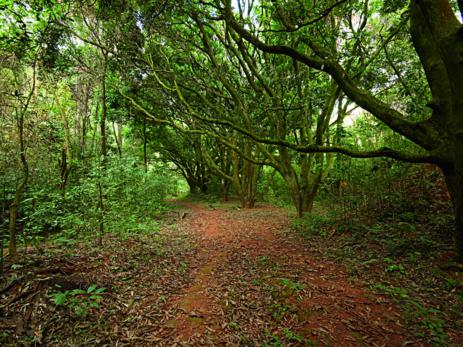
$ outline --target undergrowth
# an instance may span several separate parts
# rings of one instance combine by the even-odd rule
[[[406,189],[399,195],[381,196],[381,209],[374,205],[378,198],[373,196],[356,204],[351,201],[360,198],[354,194],[342,197],[338,196],[337,201],[321,202],[314,213],[293,221],[292,228],[300,233],[312,243],[317,243],[326,255],[344,264],[350,275],[367,280],[371,291],[393,297],[403,311],[406,323],[416,336],[437,346],[450,346],[451,335],[461,338],[460,334],[463,329],[462,299],[463,293],[463,276],[462,272],[445,270],[445,265],[451,260],[454,253],[452,232],[453,220],[449,202],[441,190],[442,183],[435,179],[425,192],[412,181],[404,185]]]

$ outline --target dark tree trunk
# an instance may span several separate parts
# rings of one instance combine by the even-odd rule
[[[0,272],[0,276],[4,275],[3,274],[4,268],[4,259],[3,246],[5,230],[4,229],[4,222],[6,218],[5,215],[7,207],[7,199],[6,186],[4,186],[3,192],[2,207],[0,223]]]
[[[451,196],[455,215],[455,244],[459,259],[463,262],[463,116],[463,27],[457,19],[449,1],[419,0],[413,0],[410,7],[411,23],[411,33],[414,45],[423,66],[432,94],[432,99],[429,105],[434,112],[428,124],[435,132],[435,137],[432,142],[432,154],[437,157],[446,179],[447,187]],[[463,2],[458,1],[461,11]]]
[[[115,122],[112,122],[112,125],[114,137],[117,147],[119,158],[122,159],[122,135],[121,131],[120,124],[116,124],[118,125],[116,126]]]
[[[66,148],[62,148],[60,167],[61,165],[60,178],[61,178],[60,183],[60,188],[62,196],[64,197],[66,192],[66,187],[69,176],[71,172],[71,168],[72,167],[67,164],[67,152]]]
[[[454,234],[455,240],[455,245],[458,255],[458,261],[463,262],[463,172],[461,171],[458,173],[453,170],[448,170],[444,173],[446,180],[447,186],[451,197],[452,203],[454,209],[455,221],[455,230]]]
[[[193,176],[186,177],[186,180],[188,184],[190,189],[190,193],[195,194],[199,193],[203,193],[203,194],[207,193],[208,186],[207,183],[207,179],[201,175],[201,176],[197,177]]]
[[[304,197],[304,201],[303,205],[304,212],[311,213],[313,210],[316,193],[312,192],[305,193]]]
[[[292,177],[284,177],[288,187],[290,195],[297,212],[298,217],[300,218],[302,217],[304,212],[303,199],[303,195],[299,186],[297,183],[296,179]]]
[[[458,261],[463,263],[463,154],[462,150],[463,146],[463,132],[457,132],[455,139],[455,146],[453,149],[453,163],[450,165],[445,165],[442,168],[446,181],[447,187],[450,194],[454,211],[455,221],[455,230],[454,235],[455,241],[455,245],[458,255]]]
[[[103,241],[104,227],[104,209],[103,194],[101,182],[97,182],[98,194],[98,205],[100,213],[99,229],[98,240],[98,245],[102,246]]]
[[[21,180],[16,189],[14,199],[10,206],[9,210],[10,214],[9,225],[9,252],[10,256],[13,260],[17,258],[17,251],[16,236],[17,238],[16,223],[17,211],[22,199],[24,191],[27,185],[29,176],[29,169],[27,161],[25,152],[24,135],[24,112],[19,116],[18,125],[19,134],[20,150],[20,155],[21,161],[23,168],[23,176]]]
[[[101,148],[101,155],[103,159],[102,165],[105,166],[106,162],[107,150],[106,125],[107,114],[106,91],[106,59],[105,59],[102,78],[101,83],[101,97],[102,113],[100,123]]]
[[[228,202],[229,200],[229,195],[231,183],[231,181],[227,179],[223,179],[222,182],[222,197],[224,202]]]

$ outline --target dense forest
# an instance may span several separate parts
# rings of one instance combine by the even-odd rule
[[[463,342],[463,0],[280,0],[150,0],[0,0],[0,338],[1,346],[377,346],[462,346]]]

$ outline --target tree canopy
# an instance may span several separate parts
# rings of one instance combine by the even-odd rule
[[[58,184],[64,198],[69,181],[77,182],[84,177],[96,178],[100,213],[104,215],[105,185],[101,181],[110,174],[113,154],[124,159],[124,141],[129,141],[129,151],[140,158],[146,172],[155,161],[177,170],[193,191],[204,192],[215,185],[226,198],[231,191],[238,196],[243,207],[254,207],[261,178],[273,171],[283,179],[289,195],[300,216],[312,210],[316,194],[341,159],[340,155],[356,158],[389,158],[410,163],[434,164],[443,171],[455,211],[457,249],[463,254],[463,158],[460,151],[463,139],[463,76],[462,3],[454,1],[413,0],[409,2],[365,0],[317,1],[160,1],[7,1],[2,4],[1,27],[2,101],[4,153],[11,153],[10,168],[21,169],[8,174],[8,190],[15,193],[10,208],[10,253],[15,253],[15,218],[27,187],[38,178],[30,177],[36,166],[38,153],[55,153],[60,160],[49,162],[59,166]],[[361,140],[347,129],[360,119],[368,119],[371,135]]]

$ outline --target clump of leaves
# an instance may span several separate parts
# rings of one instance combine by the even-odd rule
[[[294,344],[305,346],[316,346],[315,342],[309,339],[307,339],[291,330],[285,327],[282,332],[282,337],[274,333],[273,334],[266,330],[265,336],[266,334],[266,339],[263,344],[263,346],[270,347],[283,347],[289,344],[293,345]]]
[[[371,289],[385,293],[392,296],[401,302],[403,306],[406,319],[411,322],[419,322],[420,330],[416,334],[421,337],[430,336],[435,345],[444,345],[447,340],[447,336],[445,330],[445,322],[443,318],[443,314],[440,310],[432,308],[427,308],[418,301],[411,299],[406,289],[398,287],[394,287],[382,284],[376,284],[371,287]]]
[[[332,227],[333,222],[331,217],[323,215],[311,215],[309,216],[305,216],[299,219],[295,219],[292,223],[292,229],[297,231],[306,236],[326,236]]]
[[[53,302],[56,306],[64,306],[70,309],[75,313],[78,318],[82,319],[86,319],[91,309],[98,309],[103,298],[100,294],[106,291],[106,288],[97,288],[98,285],[92,284],[86,290],[80,289],[67,290],[63,291],[58,291],[51,294],[51,298]]]
[[[405,269],[403,265],[401,264],[394,264],[394,261],[390,258],[385,258],[384,261],[387,265],[388,264],[385,268],[385,271],[389,273],[404,273],[405,271]]]
[[[304,285],[298,282],[295,282],[291,280],[286,278],[282,278],[280,281],[281,285],[288,288],[289,289],[295,291],[303,290],[304,289]]]

